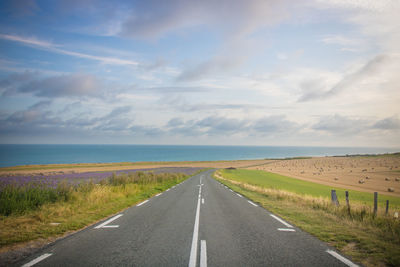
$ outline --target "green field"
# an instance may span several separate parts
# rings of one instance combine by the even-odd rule
[[[242,169],[230,170],[225,169],[221,171],[222,175],[228,179],[253,185],[262,187],[287,191],[302,195],[307,195],[315,197],[323,197],[330,198],[331,190],[335,189],[340,203],[345,203],[345,193],[346,189],[318,184],[268,172],[255,170],[244,170]],[[355,202],[367,205],[372,207],[374,198],[373,193],[362,192],[351,190],[347,190],[349,194],[350,203]],[[396,197],[379,194],[378,197],[378,205],[382,207],[386,206],[386,200],[389,200],[391,210],[392,208],[400,208],[400,197]]]

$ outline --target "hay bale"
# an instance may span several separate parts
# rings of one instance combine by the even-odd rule
[[[398,182],[400,181],[400,178],[395,178],[395,181]]]
[[[388,192],[394,192],[395,191],[394,188],[389,187],[388,190]]]
[[[385,180],[386,181],[390,181],[390,178],[386,177]]]
[[[363,179],[361,179],[357,182],[360,184],[364,184],[365,182],[365,180]]]

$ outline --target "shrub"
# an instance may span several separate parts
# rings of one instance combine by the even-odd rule
[[[67,200],[70,195],[70,189],[65,185],[56,188],[46,187],[34,184],[30,184],[23,186],[19,187],[14,185],[8,185],[3,188],[0,192],[0,214],[6,216],[10,215],[14,213],[22,213],[28,210],[36,209],[45,203],[52,202],[50,203],[60,200]]]

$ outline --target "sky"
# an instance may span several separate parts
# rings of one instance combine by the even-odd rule
[[[87,0],[7,0],[0,1],[0,144],[128,144],[329,146],[400,147],[400,1],[396,0],[185,0],[107,1]]]

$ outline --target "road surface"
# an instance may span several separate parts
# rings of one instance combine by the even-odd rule
[[[220,266],[357,266],[350,261],[338,254],[322,242],[288,223],[216,181],[211,176],[213,171],[209,170],[190,178],[184,182],[154,197],[128,209],[119,214],[77,233],[52,244],[21,262],[16,266],[187,266],[191,267]]]

